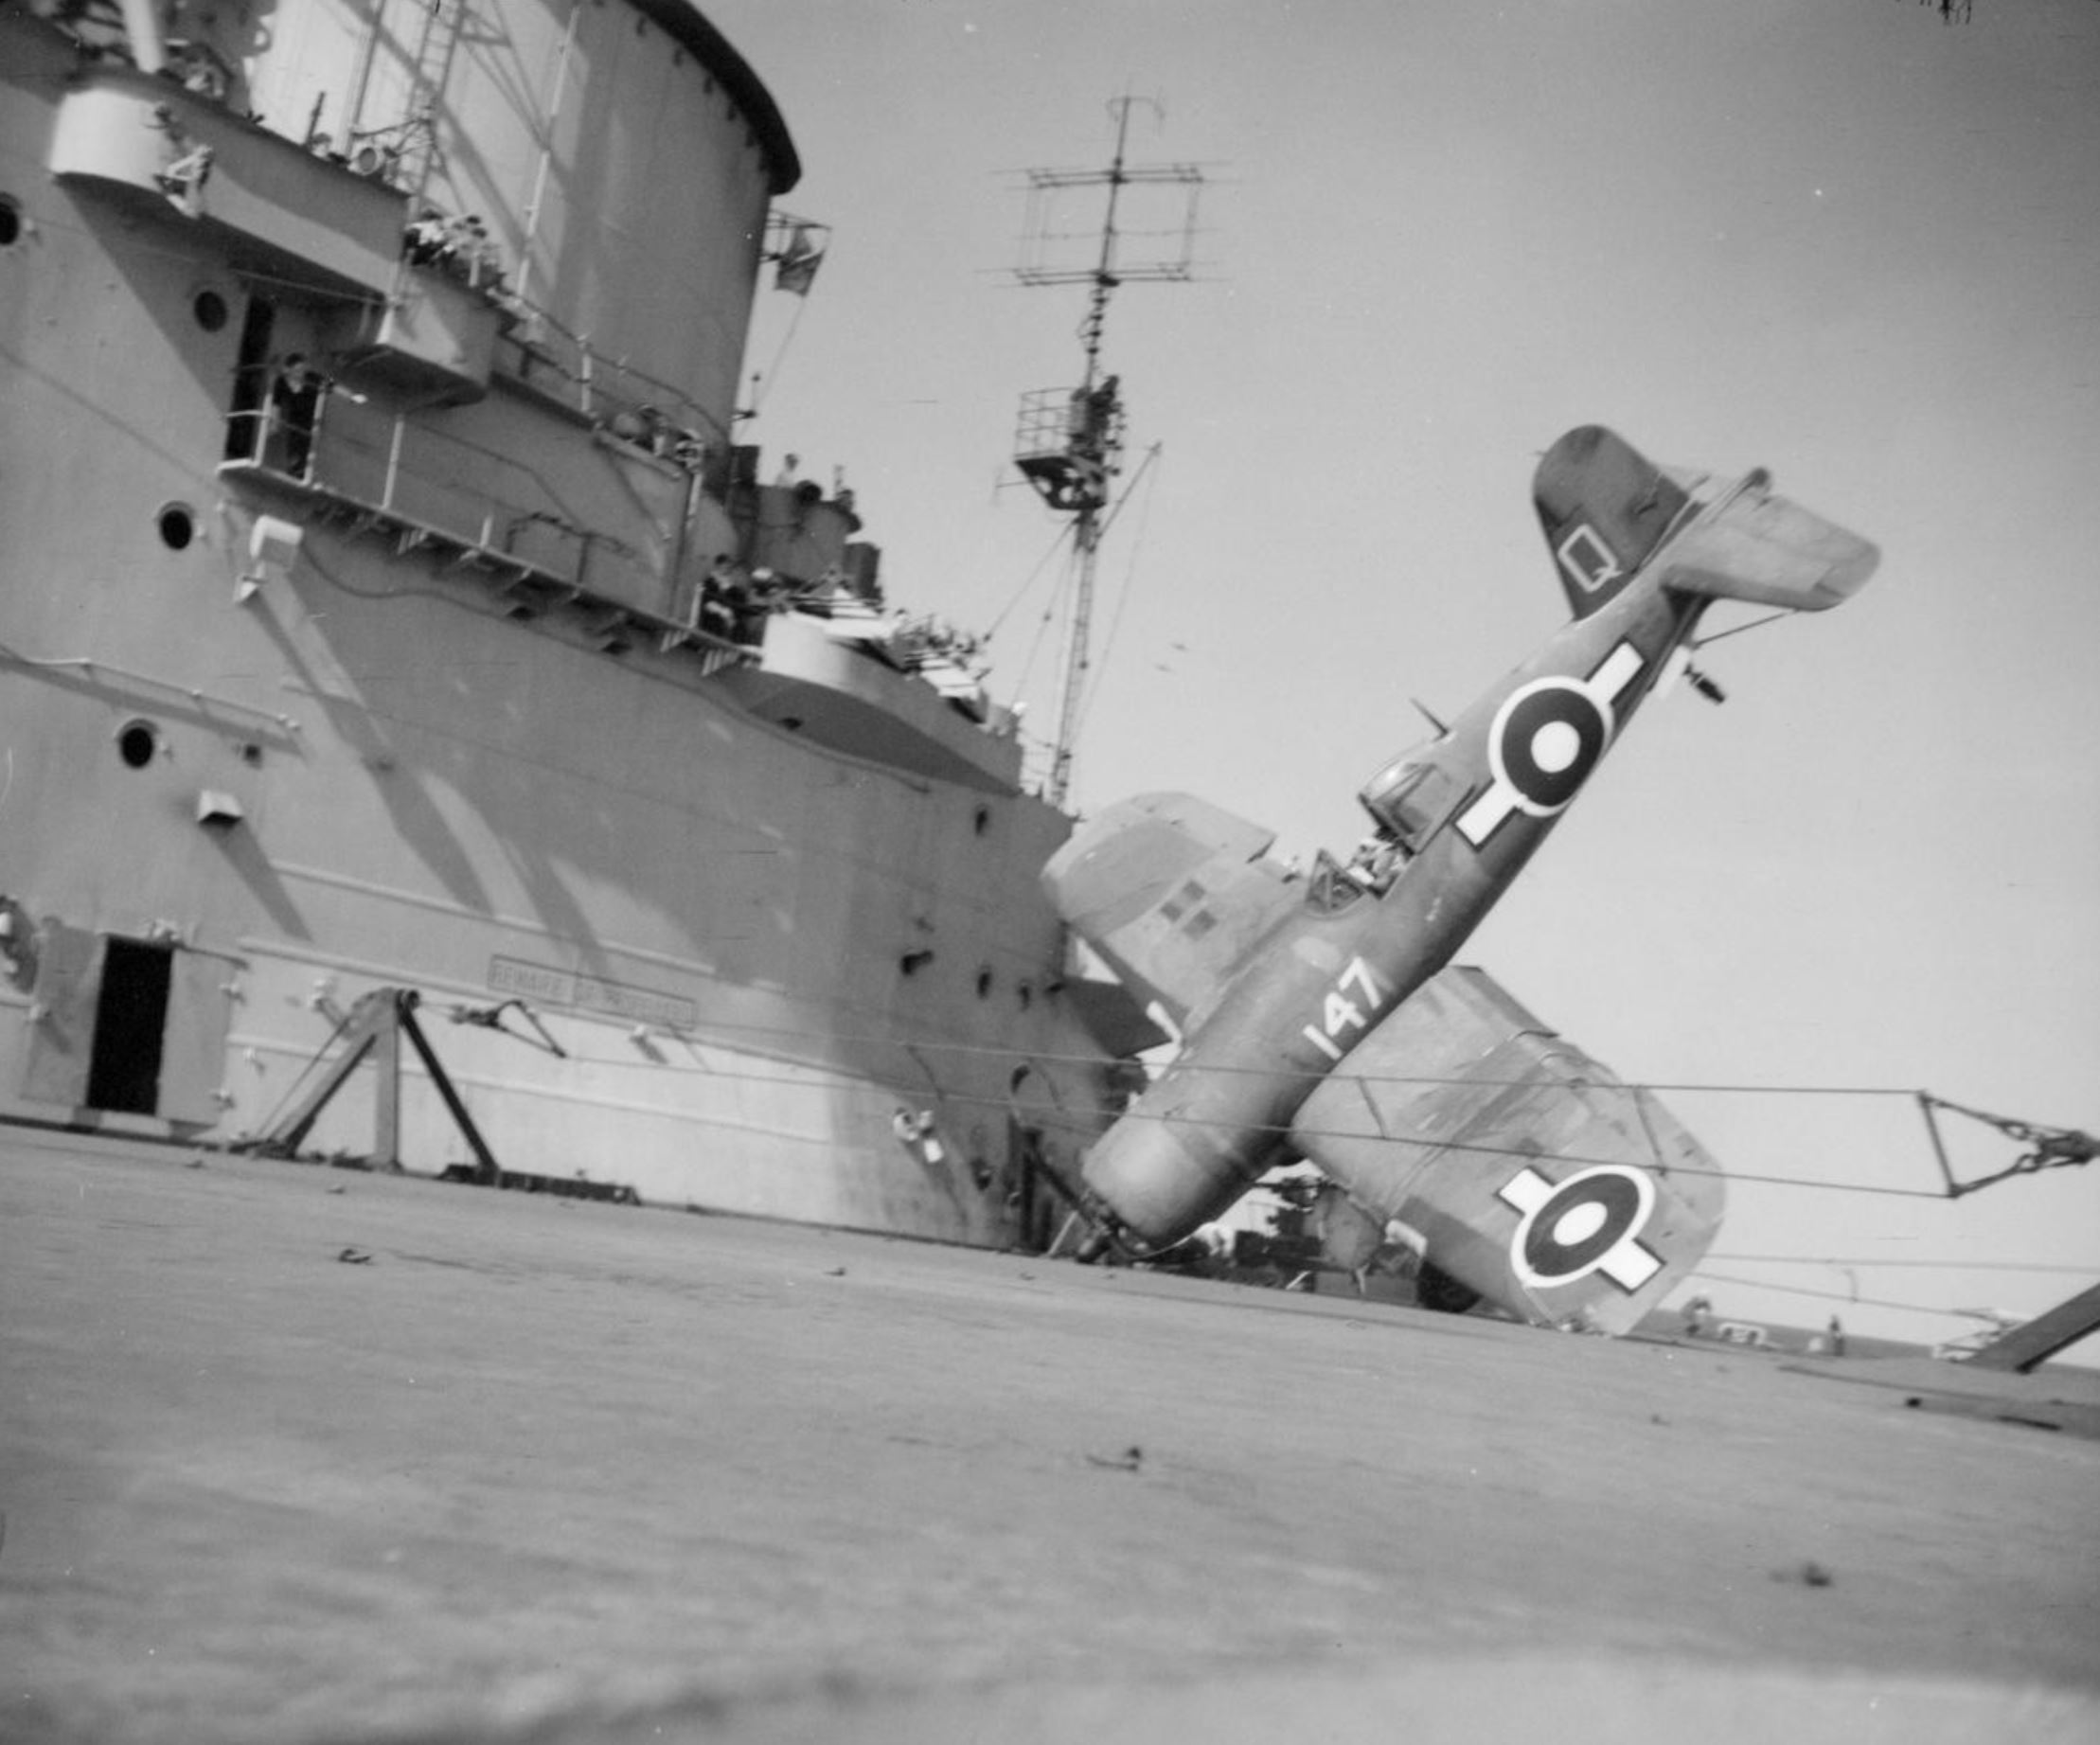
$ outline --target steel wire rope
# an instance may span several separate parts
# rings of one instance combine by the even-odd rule
[[[1700,1279],[1714,1285],[1724,1285],[1745,1290],[1777,1292],[1867,1307],[1883,1308],[1955,1319],[1973,1319],[1962,1310],[1872,1297],[1854,1297],[1842,1292],[1737,1278],[1695,1268],[1686,1277]]]
[[[1781,620],[1794,614],[1787,609],[1782,609],[1747,622],[1696,638],[1687,645],[1688,651],[1695,651],[1714,644]]]
[[[1034,586],[1052,559],[1057,556],[1059,548],[1073,535],[1073,524],[1067,522],[1058,528],[1051,541],[1027,575],[993,617],[984,633],[988,642]]]
[[[1842,1258],[1766,1255],[1707,1254],[1705,1260],[1729,1264],[1776,1264],[1829,1268],[1983,1271],[2029,1273],[2089,1276],[2094,1269],[2068,1264],[2008,1261],[1851,1257]]]
[[[808,297],[797,296],[795,309],[775,350],[768,371],[756,376],[751,413],[755,418],[762,412],[766,397],[771,392],[790,347],[798,335],[800,325],[807,307]]]
[[[932,1053],[1008,1058],[1023,1052],[1036,1060],[1053,1064],[1099,1065],[1109,1058],[1098,1054],[1062,1053],[1006,1045],[954,1042],[930,1037],[899,1038],[891,1034],[813,1030],[802,1025],[721,1023],[709,1024],[707,1029],[750,1035],[812,1038],[844,1044],[908,1046]],[[1933,1095],[1916,1087],[1777,1083],[1769,1084],[1611,1080],[1609,1084],[1587,1078],[1578,1080],[1585,1089],[1657,1093],[1859,1097],[1880,1097],[1912,1100]],[[1302,1074],[1308,1080],[1433,1086],[1469,1085],[1485,1088],[1506,1088],[1537,1082],[1530,1078],[1489,1078],[1471,1075],[1317,1073]],[[1185,1069],[1223,1076],[1267,1074],[1275,1069],[1249,1066],[1204,1064]]]
[[[1074,737],[1077,741],[1099,691],[1129,604],[1134,593],[1139,558],[1142,553],[1156,490],[1156,482],[1148,485],[1129,559],[1106,635],[1102,641],[1099,663],[1091,665],[1091,677],[1075,716]],[[1162,444],[1154,442],[1125,492],[1111,510],[1099,532],[1105,537],[1137,491],[1139,485],[1146,482],[1162,452]]]
[[[1025,687],[1048,636],[1059,618],[1060,609],[1076,580],[1069,565],[1045,605],[1018,676],[1009,685],[1011,694],[1018,695]],[[1077,522],[1063,523],[1048,547],[984,632],[988,644],[1007,618],[1033,589],[1048,563],[1076,534]],[[1162,449],[1154,444],[1124,494],[1111,509],[1100,530],[1104,534],[1112,527]],[[1128,579],[1103,650],[1104,660],[1119,625],[1129,588]],[[1075,722],[1075,731],[1083,721],[1086,705],[1092,695],[1091,688]],[[1148,492],[1146,514],[1149,515],[1150,496]],[[1133,549],[1131,566],[1134,571],[1136,554]]]
[[[1942,1202],[1957,1198],[1956,1193],[1863,1183],[1789,1177],[1718,1167],[1682,1172],[1716,1176],[1729,1184],[1770,1185]],[[1747,1095],[1883,1096],[1915,1100],[1931,1094],[1900,1087],[1710,1085],[1697,1088]],[[834,1042],[874,1044],[927,1054],[974,1055],[1012,1058],[1014,1049],[877,1036],[854,1037],[834,1033],[828,1038]],[[812,1073],[832,1079],[855,1077],[846,1068],[788,1059],[777,1063],[790,1069],[789,1075],[706,1068],[708,1077],[753,1083],[795,1084],[794,1073]],[[1423,1150],[1533,1160],[1536,1150],[1522,1147],[1459,1141],[1415,1141]],[[1360,1138],[1365,1135],[1340,1130],[1308,1129],[1289,1123],[1230,1123],[1237,1131],[1265,1133],[1272,1137]],[[1011,1107],[1012,1097],[956,1092],[937,1092],[942,1101],[966,1108],[999,1110]],[[609,1056],[594,1063],[633,1070],[683,1072],[689,1069],[670,1061],[617,1061]],[[1180,1116],[1141,1113],[1133,1108],[1121,1115],[1198,1129],[1212,1128],[1222,1124]],[[808,1039],[810,1032],[785,1026],[719,1025],[712,1028]],[[1558,1161],[1578,1166],[1619,1164],[1622,1158],[1557,1152]],[[1039,1062],[1095,1065],[1100,1057],[1032,1054]],[[1488,1083],[1462,1078],[1382,1079],[1386,1082]],[[695,1040],[677,1029],[665,1032],[692,1047]],[[1628,1092],[1668,1087],[1625,1085]],[[829,1089],[821,1079],[809,1085],[811,1090]]]
[[[1619,1083],[1607,1087],[1631,1094],[1662,1091],[1778,1096],[1879,1097],[1947,1105],[1928,1092],[1909,1087]],[[1949,1193],[1787,1177],[1723,1168],[1714,1171],[1728,1181],[1941,1200],[1956,1196]],[[934,1056],[1012,1058],[1014,1048],[916,1039],[902,1042],[888,1037],[831,1033],[829,1040],[838,1043],[905,1047]],[[1485,1079],[1464,1076],[1346,1075],[1360,1084],[1466,1085],[1480,1088],[1509,1087],[1530,1083],[1530,1079]],[[1477,1143],[1413,1141],[1428,1148],[1522,1157],[1533,1155],[1527,1149]],[[1242,1129],[1286,1137],[1294,1131],[1317,1137],[1361,1137],[1350,1132],[1303,1129],[1289,1125],[1235,1123]],[[1041,1063],[1089,1066],[1099,1064],[1099,1056],[1060,1054],[1030,1050],[1029,1058]],[[810,1032],[784,1026],[722,1026],[748,1034],[808,1037]],[[1205,1129],[1219,1124],[1186,1117],[1144,1115],[1139,1117]],[[1255,1074],[1270,1069],[1206,1065],[1196,1070],[1222,1074]],[[988,1107],[1005,1107],[1002,1098],[970,1098],[958,1095],[950,1100],[979,1102]],[[1569,1154],[1565,1162],[1598,1164],[1622,1160]],[[1983,1184],[1955,1184],[1959,1190]]]
[[[347,1031],[355,1012],[354,1006],[338,1017],[328,1040],[312,1054],[249,1140],[242,1143],[258,1144],[275,1126],[293,1098]]]
[[[1064,543],[1073,537],[1077,523],[1068,521],[1060,525],[1045,551],[1006,602],[994,616],[986,632],[987,639],[994,634],[1034,585],[1043,569]],[[1127,492],[1112,508],[1101,529],[1104,534],[1112,527],[1130,493]],[[1155,444],[1131,482],[1131,490],[1140,481],[1162,445]]]
[[[813,1038],[843,1044],[910,1046],[932,1053],[1008,1058],[1023,1052],[1036,1060],[1052,1064],[1098,1065],[1108,1059],[1098,1054],[1063,1053],[1006,1045],[954,1042],[926,1037],[898,1038],[889,1034],[843,1031],[815,1032],[798,1025],[717,1023],[707,1028],[756,1036]],[[1913,1100],[1929,1094],[1914,1087],[1773,1084],[1683,1083],[1613,1080],[1608,1084],[1583,1078],[1584,1088],[1618,1091],[1896,1098]],[[1536,1082],[1529,1078],[1491,1078],[1469,1075],[1306,1073],[1308,1080],[1432,1086],[1469,1085],[1484,1088],[1507,1088]],[[1274,1071],[1271,1068],[1207,1063],[1183,1069],[1222,1076],[1262,1075]]]
[[[1009,694],[1018,696],[1034,671],[1036,662],[1057,616],[1059,604],[1064,596],[1064,582],[1060,581],[1053,590],[1039,619],[1019,676],[1008,686]],[[1072,535],[1072,525],[1067,524],[1059,529],[1041,558],[984,634],[988,645],[995,637],[1001,625],[1034,586],[1046,567]]]
[[[1677,1165],[1674,1172],[1717,1178],[1730,1184],[1758,1184],[1943,1202],[1952,1197],[1946,1192],[1877,1184],[1786,1177],[1725,1167],[1697,1170]],[[1272,1123],[1219,1123],[1173,1115],[1155,1115],[1130,1109],[1121,1116],[1198,1130],[1229,1125],[1236,1131],[1264,1133],[1272,1138],[1362,1138],[1362,1133]],[[1525,1147],[1458,1141],[1405,1141],[1429,1151],[1534,1160],[1539,1153]],[[1012,1107],[1012,1097],[954,1091],[936,1092],[943,1103],[967,1109],[1002,1110]],[[790,1076],[712,1067],[707,1075],[716,1078],[779,1085],[797,1082]],[[1566,1151],[1554,1154],[1557,1162],[1578,1166],[1623,1165],[1624,1158]],[[608,1059],[595,1063],[602,1065],[626,1065],[640,1071],[685,1071],[674,1062],[616,1062]],[[854,1077],[843,1069],[789,1060],[780,1064],[843,1078]],[[891,1043],[936,1053],[939,1045]],[[811,1082],[810,1090],[829,1090],[828,1083]],[[1886,1095],[1910,1096],[1913,1093],[1890,1091]],[[974,1050],[983,1053],[1009,1054],[1005,1050]],[[1668,1175],[1674,1166],[1659,1166]]]

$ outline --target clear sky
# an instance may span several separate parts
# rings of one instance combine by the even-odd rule
[[[1646,712],[1466,953],[1627,1079],[1668,1085],[1913,1087],[2001,1114],[2100,1131],[2100,0],[1977,0],[1967,26],[1906,0],[719,0],[704,7],[775,94],[806,163],[785,208],[836,227],[811,298],[768,294],[752,352],[756,439],[856,487],[893,601],[993,633],[994,689],[1055,719],[1056,523],[1004,466],[1023,391],[1077,382],[1082,290],[1018,288],[1026,167],[1100,168],[1113,141],[1110,98],[1136,95],[1131,159],[1205,170],[1195,283],[1126,286],[1111,306],[1106,359],[1130,401],[1132,457],[1160,445],[1108,544],[1076,796],[1084,810],[1148,789],[1188,789],[1280,831],[1282,853],[1357,839],[1356,788],[1422,732],[1408,699],[1453,712],[1552,632],[1565,613],[1527,497],[1536,454],[1572,424],[1607,422],[1657,460],[1729,472],[1768,465],[1781,490],[1881,544],[1882,571],[1848,607],[1719,643],[1700,662],[1730,693],[1718,709],[1682,690]],[[1709,1262],[1722,1310],[1934,1339],[1967,1325],[1876,1303],[2038,1309],[2100,1276],[2100,1166],[2014,1181],[1957,1202],[1739,1181],[1716,1255],[1794,1257]],[[1735,1173],[1931,1192],[1938,1172],[1916,1106],[1897,1099],[1682,1092],[1666,1099]],[[1989,1130],[1958,1122],[1957,1166],[1980,1173],[2017,1154]],[[1779,1283],[1860,1301],[1777,1294]]]

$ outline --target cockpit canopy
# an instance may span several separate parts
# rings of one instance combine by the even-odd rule
[[[1433,745],[1412,749],[1379,772],[1360,792],[1358,797],[1378,826],[1379,833],[1411,856],[1417,852],[1452,811],[1463,793],[1457,779],[1434,757]]]

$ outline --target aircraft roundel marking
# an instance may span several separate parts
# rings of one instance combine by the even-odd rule
[[[1639,1237],[1654,1211],[1655,1192],[1651,1179],[1639,1169],[1609,1165],[1588,1168],[1557,1184],[1528,1166],[1497,1190],[1498,1197],[1522,1215],[1510,1245],[1511,1267],[1522,1283],[1539,1288],[1565,1286],[1598,1272],[1629,1295],[1652,1279],[1664,1263]]]
[[[1582,752],[1581,737],[1575,728],[1564,722],[1548,722],[1534,735],[1530,749],[1533,761],[1549,774],[1557,774],[1568,768]]]
[[[1486,752],[1493,781],[1457,821],[1461,833],[1478,848],[1515,812],[1548,819],[1567,808],[1610,744],[1617,727],[1615,703],[1646,668],[1646,658],[1632,642],[1622,640],[1586,679],[1565,674],[1542,676],[1520,687],[1504,700],[1488,731]]]
[[[1562,678],[1539,680],[1513,694],[1503,706],[1489,743],[1490,762],[1498,780],[1512,790],[1515,807],[1534,816],[1551,816],[1568,806],[1610,741],[1611,723],[1606,708],[1577,681]]]

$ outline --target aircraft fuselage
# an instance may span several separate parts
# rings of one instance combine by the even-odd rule
[[[1382,892],[1352,883],[1337,870],[1277,925],[1204,1009],[1191,1013],[1181,1054],[1090,1152],[1082,1175],[1096,1210],[1130,1245],[1148,1250],[1172,1244],[1228,1206],[1284,1155],[1291,1117],[1313,1087],[1391,1012],[1450,960],[1540,845],[1694,628],[1706,601],[1667,591],[1650,573],[1561,632],[1462,714],[1424,757],[1449,777],[1450,806]]]

